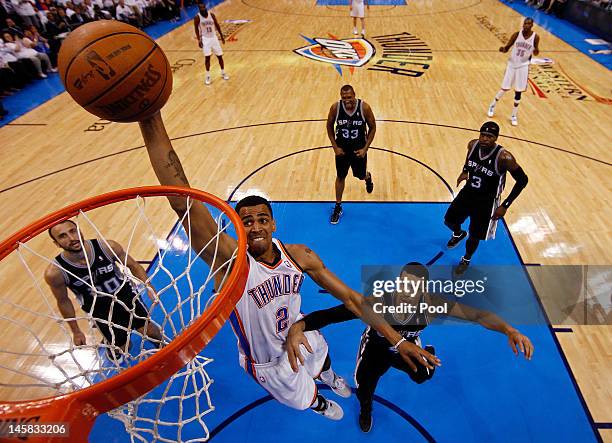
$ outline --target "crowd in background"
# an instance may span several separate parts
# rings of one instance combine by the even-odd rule
[[[553,14],[559,17],[563,17],[563,11],[567,0],[525,0],[525,3],[532,5],[538,9],[550,14]],[[584,0],[593,5],[604,9],[608,9],[612,10],[612,0]]]
[[[47,78],[48,74],[57,72],[57,56],[62,42],[71,31],[88,22],[105,19],[116,19],[140,28],[161,20],[174,21],[180,17],[180,7],[191,4],[193,0],[181,4],[181,0],[4,0],[0,0],[0,97],[12,94],[34,80]],[[0,119],[6,115],[0,99]]]

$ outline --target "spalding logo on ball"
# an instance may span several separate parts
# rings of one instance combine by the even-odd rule
[[[142,120],[155,114],[166,102],[172,90],[172,79],[171,68],[165,55],[159,46],[147,34],[132,26],[118,21],[102,20],[80,26],[66,38],[60,49],[58,62],[61,79],[68,92],[76,102],[93,114],[103,119],[119,122],[132,122]]]

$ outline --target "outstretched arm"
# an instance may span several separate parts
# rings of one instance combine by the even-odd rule
[[[534,350],[533,345],[527,336],[523,335],[500,317],[491,312],[474,308],[464,304],[448,300],[438,295],[428,294],[425,299],[431,306],[451,306],[448,312],[449,316],[477,323],[486,328],[503,334],[507,336],[509,344],[515,355],[518,355],[518,349],[522,352],[527,360],[531,360]]]
[[[62,316],[66,321],[73,335],[73,341],[75,346],[86,345],[86,340],[85,336],[79,327],[75,317],[76,317],[74,307],[68,296],[67,289],[62,273],[55,265],[51,264],[46,270],[44,276],[46,282],[49,286],[56,300],[58,308]]]
[[[432,365],[440,366],[440,360],[436,357],[412,343],[408,342],[379,315],[374,312],[363,296],[349,287],[326,267],[318,256],[310,249],[303,245],[288,245],[291,254],[306,273],[321,287],[325,289],[332,295],[342,301],[348,309],[375,329],[389,341],[391,345],[395,346],[409,366],[416,371],[415,361],[430,369],[434,369]],[[297,366],[297,356],[300,352],[298,347],[287,350],[291,366],[296,370]]]
[[[233,238],[224,233],[219,234],[218,247],[217,251],[213,240],[218,234],[218,227],[213,217],[203,204],[194,200],[187,206],[187,199],[182,196],[168,196],[171,207],[183,221],[185,228],[189,233],[189,221],[191,225],[191,246],[197,253],[203,250],[201,257],[215,270],[230,259],[237,246],[237,241]],[[170,142],[160,112],[154,116],[139,123],[151,163],[161,185],[186,187],[190,186],[180,161]],[[188,210],[188,216],[182,218]]]

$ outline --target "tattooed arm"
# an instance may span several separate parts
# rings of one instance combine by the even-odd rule
[[[139,123],[151,163],[155,173],[161,185],[185,187],[191,187],[179,159],[170,142],[160,112],[152,117]],[[191,246],[197,252],[201,251],[217,234],[218,228],[216,223],[207,208],[203,205],[195,202],[188,208],[186,198],[179,196],[167,196],[173,210],[181,217],[188,211],[191,222]],[[215,256],[215,240],[203,252],[201,256],[208,264],[216,269],[220,265],[228,260],[237,246],[236,240],[226,234],[221,234],[217,254],[213,264],[213,260]],[[183,223],[188,230],[188,220],[186,216]]]

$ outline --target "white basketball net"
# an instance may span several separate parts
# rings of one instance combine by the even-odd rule
[[[89,277],[77,280],[88,286],[94,301],[110,300],[111,310],[128,309],[131,313],[127,324],[117,324],[110,313],[105,317],[84,312],[69,289],[68,294],[73,304],[79,326],[86,336],[87,345],[75,346],[69,324],[61,315],[55,298],[43,278],[45,267],[60,266],[53,258],[61,251],[46,234],[19,245],[18,249],[0,262],[0,373],[0,400],[16,401],[41,398],[78,390],[111,377],[144,360],[157,351],[154,330],[163,331],[163,343],[169,343],[202,315],[214,298],[214,280],[225,282],[230,266],[215,267],[217,276],[199,257],[202,252],[190,249],[191,225],[188,212],[168,236],[155,228],[152,219],[159,220],[160,209],[166,210],[166,220],[172,221],[172,215],[165,197],[138,198],[106,206],[87,213],[81,212],[73,219],[81,236],[81,248],[87,248],[88,239],[96,238],[121,270],[119,287],[111,292],[93,285],[91,257],[84,253]],[[132,441],[187,442],[207,440],[210,434],[203,417],[214,410],[209,391],[212,381],[205,369],[212,360],[199,355],[170,378],[148,394],[108,413],[123,423]],[[117,295],[126,287],[133,287],[149,310],[149,316],[140,316]],[[150,265],[147,282],[140,281],[128,267],[127,255],[136,259],[157,257]],[[123,348],[114,339],[104,340],[95,324],[108,326],[119,335],[122,330],[129,336]],[[232,226],[229,218],[222,212],[216,217],[218,232],[207,246],[217,251],[220,234]],[[132,212],[131,222],[113,226],[118,210],[123,214]],[[108,240],[113,239],[123,247],[126,255],[117,257]],[[112,232],[112,237],[103,235],[100,224]],[[140,320],[145,323],[140,332],[133,326]],[[185,197],[188,205],[201,203]],[[62,268],[62,273],[76,277],[69,270]]]

